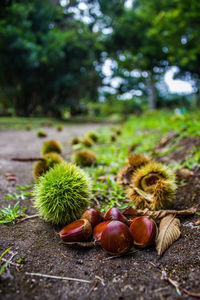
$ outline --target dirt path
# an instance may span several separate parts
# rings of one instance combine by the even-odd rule
[[[165,270],[171,278],[178,281],[183,287],[196,292],[199,285],[200,271],[199,245],[200,241],[200,227],[194,227],[193,223],[199,217],[195,216],[182,220],[182,237],[170,247],[162,258],[157,257],[155,249],[139,250],[135,253],[119,258],[111,259],[99,248],[81,251],[67,248],[59,243],[59,238],[56,233],[59,229],[38,218],[30,220],[14,225],[0,225],[0,253],[12,246],[12,251],[18,253],[12,261],[16,263],[20,257],[24,257],[24,266],[19,269],[14,266],[9,266],[10,273],[5,273],[0,283],[0,299],[33,299],[50,300],[81,299],[109,300],[138,299],[195,299],[189,296],[177,294],[175,288],[161,280],[161,270]],[[28,184],[32,178],[31,172],[33,163],[26,163],[14,162],[10,160],[12,156],[22,157],[38,156],[43,141],[49,139],[57,139],[61,141],[64,147],[64,155],[67,160],[70,156],[69,140],[74,136],[81,135],[92,129],[96,129],[98,125],[89,125],[69,126],[64,128],[63,132],[57,132],[55,128],[47,128],[48,138],[40,139],[36,137],[36,131],[8,131],[0,132],[0,207],[5,206],[9,203],[14,204],[17,200],[5,200],[2,196],[16,191],[15,184],[7,181],[3,175],[7,172],[13,172],[18,178],[17,185]],[[186,200],[186,206],[197,203],[200,197],[199,184],[200,180],[199,176],[195,176],[178,192],[178,197]],[[84,279],[91,281],[88,283],[49,279],[27,276],[25,272],[31,272]],[[26,214],[32,214],[36,213],[30,200],[21,200],[21,205],[27,208]],[[177,202],[177,207],[181,208],[180,202]],[[191,189],[194,195],[191,199]]]

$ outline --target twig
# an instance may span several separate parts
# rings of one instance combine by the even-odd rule
[[[101,206],[99,202],[96,198],[97,197],[93,197],[92,199],[95,203],[96,202],[98,208],[102,207]]]
[[[101,281],[102,285],[105,286],[104,280],[99,276],[97,275],[95,275],[95,279],[96,278]]]
[[[183,288],[181,288],[182,291],[187,294],[194,297],[200,298],[200,293],[197,293],[191,292]]]
[[[32,273],[26,272],[25,274],[30,276],[34,276],[53,279],[65,280],[74,281],[86,283],[90,283],[92,282],[87,280],[75,278],[66,277],[58,276],[44,274],[38,273]]]
[[[34,158],[35,157],[23,158],[17,158],[15,157],[10,159],[13,161],[25,162],[40,161],[38,160],[42,161],[45,161],[45,159],[40,157]]]
[[[104,260],[109,260],[121,257],[124,256],[122,257],[127,256],[133,254],[139,251],[137,250],[133,250],[135,251],[128,252],[124,254],[120,255],[111,256],[104,259],[102,260],[106,261]]]
[[[4,259],[6,258],[2,258],[0,259],[8,264],[18,267],[22,266],[21,265],[17,263],[15,263],[11,261]]]
[[[195,297],[200,298],[200,293],[196,293],[192,292],[189,291],[184,288],[182,288],[178,282],[174,280],[173,280],[166,275],[168,274],[164,271],[162,271],[161,279],[169,282],[171,285],[175,287],[178,294],[181,295],[181,291],[182,291],[187,294],[193,297]]]
[[[20,223],[26,220],[34,218],[39,217],[39,214],[37,214],[33,215],[27,216],[21,219],[17,220],[17,223]]]
[[[92,286],[86,296],[88,297],[93,291],[97,285],[98,284],[98,280],[95,280]]]
[[[181,295],[180,287],[178,282],[173,280],[166,275],[168,274],[164,271],[162,271],[161,280],[168,281],[171,285],[175,287],[178,294]]]

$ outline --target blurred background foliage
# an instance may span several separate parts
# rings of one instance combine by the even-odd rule
[[[140,0],[128,1],[130,5],[124,0],[68,0],[34,0],[30,1],[22,0],[1,0],[0,5],[0,115],[7,116],[11,115],[22,116],[51,116],[61,118],[80,115],[92,117],[113,115],[113,119],[120,114],[125,117],[131,113],[139,113],[149,108],[178,107],[194,108],[199,105],[200,71],[200,2],[196,0]],[[163,75],[173,66],[177,67],[175,78],[179,78],[190,82],[193,88],[193,94],[170,94]],[[111,69],[109,74],[103,71],[107,60],[110,60]],[[124,97],[128,93],[128,99]]]

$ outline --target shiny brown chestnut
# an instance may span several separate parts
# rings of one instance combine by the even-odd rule
[[[115,207],[113,207],[109,208],[106,212],[104,217],[105,219],[106,220],[110,220],[114,221],[114,220],[122,222],[128,225],[129,223],[127,218],[121,213],[119,209]]]
[[[133,241],[132,236],[128,227],[128,226],[123,223],[119,221],[111,221],[106,227],[103,232],[101,238],[101,245],[105,252],[106,251],[108,254],[113,255],[121,255],[129,251],[133,243]]]
[[[81,220],[77,220],[67,225],[61,230],[59,234],[61,239],[66,242],[79,242],[88,241],[92,234],[92,227],[90,223],[87,219],[79,219]]]
[[[91,223],[92,227],[96,226],[98,224],[103,220],[103,218],[101,214],[97,209],[94,208],[90,208],[88,209],[82,214],[81,219],[86,219]]]
[[[141,248],[145,248],[154,244],[157,236],[157,230],[158,232],[157,226],[153,219],[152,219],[148,216],[140,216],[142,217],[137,217],[133,219],[130,225],[130,230],[134,241],[134,245],[135,245]]]
[[[101,240],[101,236],[103,232],[106,227],[111,221],[106,221],[102,222],[95,226],[93,232],[93,237],[95,241],[100,242]]]

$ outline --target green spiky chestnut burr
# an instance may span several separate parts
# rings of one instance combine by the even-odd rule
[[[41,150],[42,155],[52,152],[55,152],[61,154],[62,152],[62,147],[59,141],[55,140],[51,140],[44,142],[43,146]]]
[[[44,174],[44,176],[41,176],[36,184],[33,192],[34,198],[34,206],[38,209],[40,216],[44,218],[44,220],[51,222],[55,224],[60,224],[64,225],[69,223],[79,218],[85,209],[89,206],[90,202],[91,188],[91,181],[87,174],[81,169],[75,165],[64,162],[56,165]]]
[[[73,156],[73,158],[72,158],[74,163],[81,166],[90,166],[95,163],[97,159],[95,154],[92,151],[85,149],[81,150],[80,150],[76,152]]]

